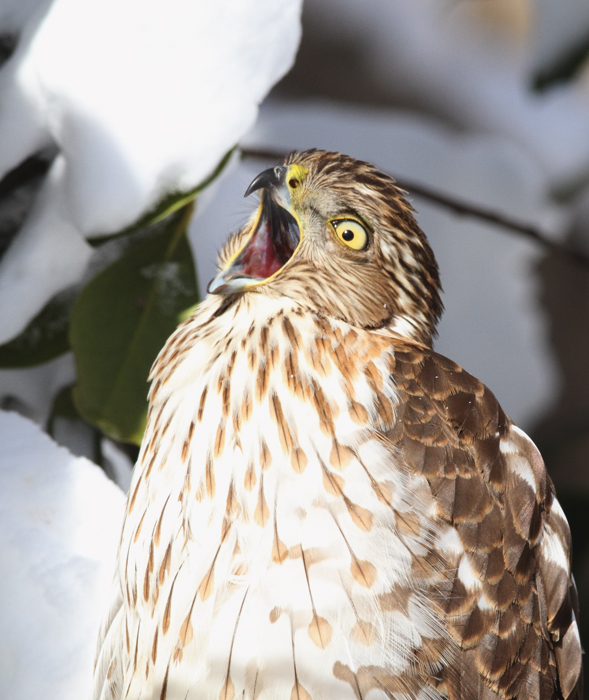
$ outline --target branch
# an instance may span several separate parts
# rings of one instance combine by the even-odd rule
[[[460,215],[472,216],[508,230],[520,236],[534,240],[548,250],[558,254],[585,268],[589,269],[589,255],[581,251],[573,249],[563,243],[552,241],[543,233],[533,226],[514,219],[510,217],[456,198],[418,183],[392,176],[399,187],[411,194],[439,205]],[[283,161],[287,154],[273,151],[246,148],[241,150],[241,159],[257,159],[271,161]]]

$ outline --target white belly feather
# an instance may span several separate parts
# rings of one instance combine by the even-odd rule
[[[389,348],[370,358],[355,352],[351,341],[349,361],[355,405],[350,401],[350,380],[329,354],[316,351],[317,322],[310,315],[289,313],[294,336],[285,327],[270,300],[258,299],[254,326],[251,309],[239,308],[212,321],[213,304],[205,301],[198,315],[171,340],[160,362],[159,384],[155,387],[149,425],[132,486],[119,557],[124,604],[115,624],[120,648],[111,676],[122,686],[121,698],[155,698],[357,699],[352,673],[360,668],[383,667],[392,675],[406,673],[422,640],[445,636],[431,602],[411,584],[412,561],[431,550],[433,504],[425,478],[409,474],[370,426],[383,423],[383,412],[375,402],[374,380],[364,368],[371,361],[384,399],[394,411],[395,389],[389,378]],[[190,330],[196,339],[191,349],[178,357],[173,356],[174,342]],[[375,679],[369,700],[387,697]],[[325,407],[312,398],[313,386],[321,386]],[[336,331],[345,337],[350,329],[340,322]],[[390,591],[404,591],[401,601],[392,599]],[[440,697],[430,688],[422,697]]]

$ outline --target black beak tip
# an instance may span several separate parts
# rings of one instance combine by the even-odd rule
[[[280,186],[284,183],[287,169],[286,166],[277,166],[265,170],[255,177],[245,192],[244,197],[247,197],[254,192],[260,189],[275,188]]]

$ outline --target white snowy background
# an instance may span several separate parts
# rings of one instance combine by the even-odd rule
[[[83,457],[75,457],[65,448],[59,446],[33,422],[14,413],[2,412],[0,416],[0,547],[1,559],[0,596],[0,697],[8,699],[19,698],[84,698],[91,678],[95,641],[103,610],[107,605],[124,508],[124,495],[120,488],[106,477],[102,469]]]
[[[0,0],[0,38],[17,36],[16,50],[0,69],[0,179],[32,153],[58,153],[38,191],[28,196],[25,222],[0,261],[0,344],[16,336],[55,293],[82,278],[92,251],[85,238],[121,230],[154,207],[165,193],[197,186],[234,144],[283,151],[315,147],[338,150],[371,161],[391,173],[532,224],[556,240],[565,240],[574,224],[578,247],[586,246],[589,211],[589,68],[582,68],[573,79],[539,93],[531,90],[532,75],[558,62],[571,46],[589,36],[589,4],[584,0],[305,0],[302,45],[294,71],[257,110],[259,104],[293,62],[300,35],[300,1],[262,0]],[[55,393],[75,379],[72,358],[68,355],[31,370],[0,370],[0,403],[34,419],[37,425],[14,412],[0,412],[0,700],[85,698],[88,688],[97,627],[111,575],[124,503],[123,491],[86,459],[74,456],[43,433]],[[532,431],[562,398],[566,375],[553,347],[555,321],[547,315],[539,264],[546,264],[546,253],[536,245],[473,218],[458,217],[418,197],[411,198],[440,263],[446,310],[435,347],[487,382],[515,422]],[[202,290],[214,273],[216,252],[227,235],[243,222],[255,204],[242,199],[248,183],[268,162],[234,159],[232,168],[198,202],[190,236]],[[589,472],[577,455],[554,474],[561,487],[589,494]],[[120,486],[128,484],[130,464],[111,442],[103,440],[103,452]],[[80,425],[63,421],[55,435],[77,454],[85,454]],[[584,328],[582,290],[562,312]],[[564,201],[553,196],[558,190],[576,193]]]

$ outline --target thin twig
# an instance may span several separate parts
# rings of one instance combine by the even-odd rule
[[[553,241],[532,225],[519,221],[508,216],[473,204],[435,190],[421,184],[391,175],[400,188],[415,196],[435,203],[460,215],[471,216],[511,231],[516,234],[533,240],[552,252],[562,255],[579,265],[589,269],[589,255],[581,251],[575,250],[559,242]],[[241,155],[242,159],[257,159],[271,161],[282,161],[286,157],[286,153],[260,149],[241,149]]]

